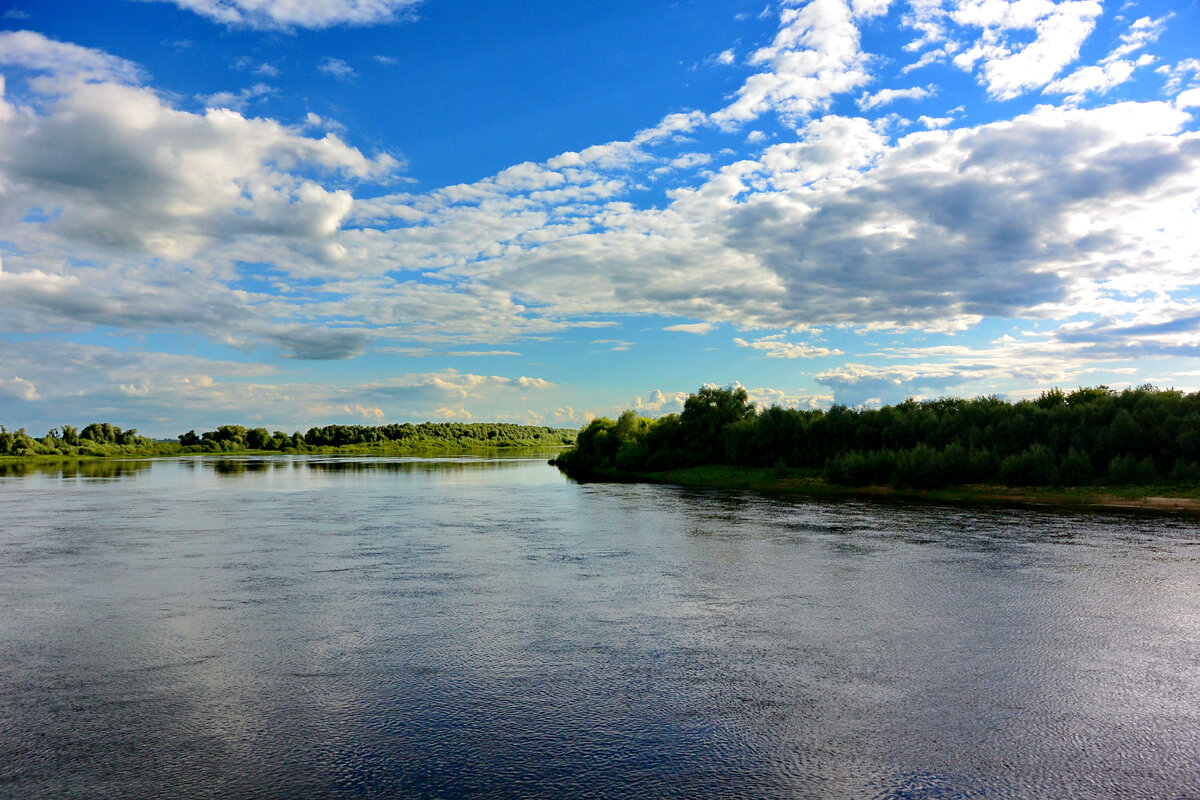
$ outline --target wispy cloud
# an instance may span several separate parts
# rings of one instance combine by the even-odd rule
[[[158,0],[171,3],[217,22],[232,26],[265,29],[288,28],[325,28],[337,26],[362,26],[389,23],[403,18],[419,5],[420,0],[323,0],[319,2],[304,3],[291,0]]]
[[[712,323],[682,323],[664,327],[664,331],[680,332],[697,335],[703,335],[708,333],[715,329],[716,325]]]
[[[348,80],[357,77],[357,72],[345,61],[338,58],[324,57],[318,65],[318,70],[324,74],[342,80]]]
[[[841,355],[842,351],[825,347],[813,346],[803,343],[796,343],[785,341],[783,334],[775,334],[750,341],[740,338],[734,338],[733,342],[738,346],[763,351],[768,358],[804,359],[837,355]]]

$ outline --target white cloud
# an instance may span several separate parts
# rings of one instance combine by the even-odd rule
[[[1097,307],[1099,285],[1121,274],[1144,275],[1169,290],[1193,283],[1196,171],[1195,134],[1180,132],[1187,116],[1163,102],[1081,110],[1042,109],[1014,120],[976,127],[916,133],[890,144],[868,120],[826,117],[802,128],[799,141],[768,147],[757,160],[729,163],[696,187],[673,190],[665,208],[640,211],[595,192],[604,182],[599,173],[585,180],[561,162],[554,166],[565,181],[536,179],[553,189],[502,194],[492,182],[406,199],[400,207],[421,223],[379,235],[391,263],[436,265],[445,276],[537,302],[544,317],[570,319],[596,313],[666,314],[754,328],[821,325],[910,326],[953,332],[985,316],[1067,314]],[[370,251],[349,250],[358,264],[370,263]],[[542,204],[551,197],[572,197],[569,207]]]
[[[1167,24],[1174,14],[1172,13],[1157,19],[1146,17],[1139,18],[1132,23],[1128,31],[1120,36],[1122,44],[1113,50],[1106,58],[1105,62],[1117,60],[1133,53],[1158,39],[1165,29]]]
[[[1080,46],[1095,28],[1095,20],[1102,12],[1102,5],[1094,0],[1063,0],[1057,3],[1034,0],[967,0],[951,16],[959,25],[982,27],[983,35],[975,45],[954,57],[953,64],[969,71],[977,62],[982,64],[980,79],[992,95],[1000,99],[1011,99],[1028,90],[1045,86],[1067,65],[1078,57]],[[1033,31],[1035,39],[1025,44],[1019,40],[1024,31]]]
[[[345,61],[339,58],[327,57],[323,57],[317,67],[320,72],[326,75],[343,80],[348,80],[357,76],[356,71]]]
[[[558,385],[539,377],[481,375],[450,370],[394,375],[379,381],[344,384],[297,381],[262,364],[210,360],[191,356],[116,349],[58,341],[9,342],[0,353],[0,417],[12,419],[19,405],[37,401],[32,407],[21,405],[19,415],[39,430],[62,424],[87,424],[103,411],[105,420],[155,436],[173,436],[190,428],[205,430],[227,423],[259,425],[291,431],[336,422],[373,424],[446,418],[441,409],[456,409],[451,418],[494,417],[506,414],[529,415],[529,403],[535,403],[534,416],[551,420],[562,405]]]
[[[60,42],[31,31],[0,32],[0,65],[16,66],[65,78],[97,81],[101,80],[125,83],[138,83],[143,77],[142,70],[135,64],[124,59],[96,50],[70,43]]]
[[[318,2],[297,2],[293,0],[159,0],[172,3],[222,24],[264,29],[297,27],[306,28],[324,28],[343,25],[360,26],[388,23],[400,18],[420,4],[420,0],[322,0]]]
[[[739,90],[733,103],[712,115],[712,121],[724,127],[735,127],[769,111],[793,118],[803,117],[825,107],[834,95],[852,90],[867,82],[866,59],[859,46],[859,35],[850,7],[842,0],[812,0],[797,8],[798,0],[787,0],[781,13],[781,27],[772,44],[756,51],[750,58],[750,63],[767,65],[769,70],[750,77]]]
[[[703,335],[708,333],[715,329],[716,325],[709,323],[682,323],[664,327],[664,331],[680,332],[698,335]]]
[[[907,89],[883,89],[871,94],[866,92],[858,99],[857,104],[860,109],[867,111],[883,105],[889,104],[900,99],[920,100],[932,96],[934,92],[933,87],[912,87]]]
[[[738,337],[732,340],[740,347],[756,349],[765,352],[767,358],[784,358],[788,359],[803,358],[812,358],[843,354],[840,350],[784,341],[783,334],[778,334],[759,338],[751,342]]]
[[[944,128],[953,123],[954,117],[931,117],[922,115],[918,117],[918,122],[927,129],[933,129]]]
[[[205,248],[242,237],[284,237],[290,242],[302,242],[326,258],[338,253],[330,239],[353,204],[345,189],[327,189],[300,172],[322,171],[332,179],[354,180],[386,176],[397,162],[386,154],[371,159],[331,134],[317,140],[272,120],[247,118],[230,109],[209,109],[202,115],[175,110],[153,91],[124,82],[138,73],[94,51],[64,46],[30,33],[16,51],[0,49],[6,60],[36,70],[50,70],[55,92],[37,96],[39,103],[3,120],[6,136],[0,155],[0,168],[9,186],[0,206],[19,216],[30,206],[53,210],[54,220],[41,227],[64,238],[102,248],[132,250],[174,259],[188,258]],[[93,80],[66,82],[53,55],[64,53],[70,70],[87,69]],[[14,54],[24,53],[29,59],[17,63]]]
[[[35,385],[19,376],[14,375],[8,378],[0,377],[0,395],[16,398],[28,402],[39,400],[39,394]]]
[[[270,95],[276,91],[271,87],[262,83],[257,83],[236,93],[226,91],[198,97],[205,103],[206,107],[218,109],[222,108],[242,112],[253,102]]]
[[[1099,64],[1082,67],[1065,77],[1050,83],[1042,90],[1046,93],[1067,94],[1069,103],[1078,103],[1088,94],[1106,94],[1114,87],[1129,80],[1136,67],[1152,63],[1153,57],[1144,56],[1135,62],[1125,58],[1158,38],[1169,16],[1155,20],[1145,17],[1139,19],[1132,24],[1129,31],[1121,36],[1122,44],[1110,52]]]
[[[947,5],[939,0],[916,0],[903,20],[907,26],[920,32],[921,37],[904,48],[911,52],[925,51],[916,62],[905,67],[903,73],[947,59],[962,70],[977,72],[979,80],[993,97],[1006,100],[1048,85],[1069,64],[1078,58],[1081,45],[1094,29],[1102,10],[1101,3],[1092,0],[955,0]]]
[[[1175,107],[1180,109],[1196,107],[1200,107],[1200,88],[1196,88],[1181,92],[1177,97],[1175,101]]]
[[[683,404],[690,393],[681,391],[665,393],[657,388],[650,392],[644,401],[640,396],[625,408],[633,408],[641,416],[657,417],[672,413],[682,413]],[[614,410],[614,415],[621,410]]]
[[[855,20],[867,13],[833,0],[785,6],[779,36],[751,58],[763,69],[711,118],[701,111],[672,114],[629,138],[511,167],[481,181],[424,192],[374,187],[355,200],[359,183],[391,181],[398,166],[392,157],[366,155],[336,136],[313,134],[337,125],[313,115],[302,128],[227,110],[190,114],[141,84],[135,64],[28,33],[0,58],[44,73],[0,104],[0,222],[14,247],[0,273],[0,307],[10,331],[77,331],[100,325],[136,332],[186,331],[253,353],[263,346],[291,358],[347,358],[371,349],[396,355],[500,356],[518,339],[615,324],[594,315],[649,314],[692,320],[665,329],[701,335],[724,323],[758,331],[813,328],[960,330],[989,315],[1048,319],[1097,314],[1105,323],[1062,333],[1076,350],[1109,346],[1118,334],[1147,353],[1192,347],[1191,339],[1163,332],[1193,312],[1172,298],[1196,287],[1199,135],[1189,129],[1190,91],[1170,103],[1123,104],[1091,109],[1040,108],[1014,119],[944,131],[955,118],[920,117],[925,130],[894,140],[889,129],[864,118],[833,116],[804,121],[836,95],[866,86],[868,58],[859,48]],[[533,378],[493,378],[472,395],[471,376],[430,373],[361,387],[354,396],[329,387],[258,384],[277,420],[292,401],[300,408],[411,410],[464,417],[505,393],[556,393]],[[134,367],[95,385],[138,398],[207,397],[219,409],[250,397],[214,368],[176,366],[139,378]],[[931,362],[920,370],[897,373],[828,371],[824,383],[844,398],[963,385],[973,361],[947,367]],[[733,126],[773,111],[800,125],[750,159],[700,151],[698,130],[715,122]],[[1047,35],[1058,5],[977,9],[978,24],[996,29],[995,42]],[[840,352],[775,336],[735,342],[766,357],[818,357]],[[673,186],[656,207],[637,208],[632,201],[658,170],[673,171]],[[43,374],[25,362],[0,363],[0,376],[20,376],[48,395]],[[913,89],[862,95],[876,107]],[[555,396],[550,414],[578,415]],[[606,350],[633,346],[613,333]],[[1164,79],[1188,79],[1181,62]],[[674,402],[660,393],[646,407]]]
[[[1049,93],[1067,94],[1069,102],[1078,102],[1089,93],[1105,94],[1113,88],[1128,80],[1132,75],[1135,67],[1134,63],[1123,59],[1104,63],[1105,64],[1082,67],[1064,78],[1054,81],[1045,87],[1044,92]]]
[[[890,4],[890,0],[852,0],[851,4],[854,16],[860,18],[871,18],[885,15],[888,11]]]
[[[1186,58],[1173,65],[1163,65],[1155,70],[1157,74],[1163,75],[1166,79],[1165,89],[1169,93],[1177,93],[1187,82],[1196,82],[1200,77],[1200,58]]]
[[[829,394],[820,394],[800,393],[768,387],[744,387],[739,383],[735,383],[733,388],[744,388],[749,399],[760,411],[775,406],[783,408],[794,408],[806,410],[829,407],[833,402],[833,396]]]

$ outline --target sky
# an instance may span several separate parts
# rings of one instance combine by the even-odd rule
[[[741,385],[763,407],[869,406],[942,396],[1026,398],[1052,387],[1153,385],[1195,392],[1200,386],[1200,12],[1197,1],[1105,3],[1094,0],[714,0],[472,3],[451,0],[13,0],[0,3],[0,423],[39,435],[57,425],[107,421],[160,437],[232,423],[291,432],[315,425],[435,421],[508,421],[577,428],[596,415],[671,413],[704,384]]]

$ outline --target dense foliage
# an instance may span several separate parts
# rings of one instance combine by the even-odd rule
[[[0,456],[130,456],[247,451],[306,452],[342,449],[349,450],[407,451],[481,449],[568,445],[574,441],[574,431],[546,427],[499,423],[428,423],[377,426],[337,425],[311,428],[304,434],[228,425],[198,435],[194,430],[178,436],[178,441],[159,441],[138,435],[135,429],[124,430],[108,423],[91,423],[79,431],[68,425],[50,431],[41,438],[31,437],[23,428],[11,433],[0,425]]]
[[[224,425],[199,435],[194,430],[177,437],[186,452],[226,452],[244,450],[303,452],[316,449],[339,448],[394,450],[401,449],[422,450],[476,448],[503,448],[541,446],[558,446],[573,443],[575,435],[573,431],[546,427],[501,423],[426,423],[414,424],[406,423],[377,426],[337,425],[310,428],[305,434],[279,431],[270,432],[263,428],[248,429],[237,425]]]
[[[178,447],[138,435],[135,429],[124,430],[108,423],[92,423],[79,430],[66,424],[60,429],[53,429],[41,438],[33,438],[22,428],[12,433],[0,425],[0,455],[21,456],[113,456],[157,454],[165,454],[178,451]]]
[[[876,409],[856,409],[835,405],[827,411],[786,409],[776,406],[758,412],[742,389],[704,388],[686,400],[682,413],[647,420],[628,410],[617,420],[598,418],[580,431],[576,445],[554,461],[566,470],[581,473],[640,473],[714,464],[819,469],[831,483],[855,486],[892,484],[899,487],[930,488],[952,484],[993,483],[1015,486],[1072,486],[1098,483],[1145,484],[1200,479],[1200,395],[1144,387],[1117,392],[1102,386],[1065,393],[1055,388],[1035,400],[1010,403],[995,397],[914,401]]]

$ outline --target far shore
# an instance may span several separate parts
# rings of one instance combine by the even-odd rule
[[[164,460],[195,457],[222,458],[297,456],[374,456],[383,457],[516,454],[540,455],[560,451],[567,446],[550,444],[477,446],[446,445],[402,446],[370,445],[316,446],[303,449],[270,450],[264,449],[210,450],[191,448],[163,451],[152,451],[104,454],[58,454],[0,455],[0,465],[49,465],[84,462]]]
[[[603,471],[571,476],[583,480],[654,483],[728,490],[749,490],[766,493],[828,499],[865,499],[969,505],[1148,513],[1200,516],[1200,485],[1154,486],[1011,487],[982,484],[961,485],[927,490],[899,489],[889,486],[850,487],[828,483],[816,470],[787,470],[722,466],[704,466],[657,472],[627,473]]]

